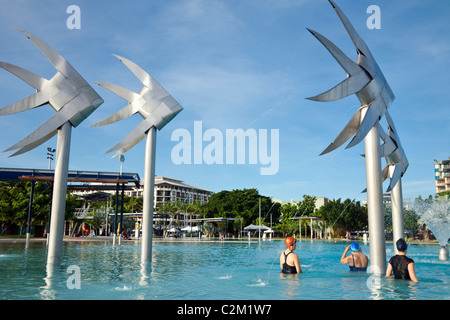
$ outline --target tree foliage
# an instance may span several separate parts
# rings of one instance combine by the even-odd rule
[[[303,200],[293,204],[288,203],[283,205],[280,210],[281,212],[281,218],[278,224],[275,229],[283,234],[283,236],[292,235],[300,231],[299,228],[299,224],[298,220],[291,219],[297,217],[302,217],[313,216],[315,208],[316,197],[311,196],[307,195],[303,195]],[[306,224],[306,221],[302,221],[300,225],[301,226]]]
[[[403,212],[403,220],[405,235],[408,237],[412,237],[416,236],[417,232],[419,217],[414,210],[404,209]],[[384,216],[385,228],[388,232],[392,233],[393,229],[392,224],[392,207],[386,206],[384,209]]]
[[[442,197],[446,197],[450,198],[450,191],[444,191],[442,192],[441,192],[437,194],[436,193],[436,198]]]
[[[203,208],[199,201],[197,200],[193,203],[186,203],[179,200],[178,200],[174,202],[165,202],[162,204],[158,204],[155,211],[161,213],[168,213],[172,214],[183,213],[187,213],[190,215],[194,216],[198,215],[202,212],[202,208]]]
[[[244,227],[250,224],[257,224],[259,215],[259,200],[261,197],[261,224],[269,225],[270,221],[270,214],[272,214],[272,221],[278,221],[280,214],[280,203],[273,203],[270,198],[259,194],[258,190],[253,188],[254,189],[247,189],[227,191],[223,191],[213,194],[210,198],[209,203],[204,205],[202,209],[201,217],[214,217],[241,218],[243,219],[242,224]],[[241,222],[238,221],[232,224],[236,231]]]
[[[31,182],[0,182],[0,221],[4,223],[13,223],[22,226],[27,224],[31,187]],[[43,221],[48,218],[50,197],[49,184],[47,183],[37,182],[39,183],[35,183],[32,208],[33,216],[32,222],[36,221]]]
[[[304,195],[302,200],[294,204],[281,204],[274,202],[268,197],[260,195],[256,188],[229,191],[225,190],[214,194],[210,198],[209,203],[201,204],[197,200],[195,203],[189,204],[179,201],[173,203],[167,202],[157,207],[155,212],[165,212],[173,214],[184,212],[201,218],[214,217],[241,218],[243,222],[239,221],[230,222],[225,225],[218,225],[217,228],[225,228],[230,232],[236,232],[250,224],[259,224],[259,201],[261,198],[261,224],[269,226],[271,219],[273,228],[285,236],[299,233],[299,221],[291,219],[297,217],[320,216],[326,226],[332,227],[333,236],[342,236],[350,232],[368,229],[368,219],[367,208],[356,202],[349,200],[331,200],[315,212],[316,197]],[[27,222],[31,186],[31,182],[19,181],[0,182],[0,221],[3,231],[12,225],[25,226]],[[44,224],[48,219],[51,197],[52,184],[45,182],[37,182],[34,189],[32,225]],[[404,209],[404,228],[407,236],[413,237],[427,227],[420,225],[419,216],[412,210]],[[142,212],[143,199],[125,196],[124,207],[124,212]],[[75,208],[81,207],[83,202],[69,192],[67,196],[66,207],[66,220],[72,219]],[[385,207],[385,227],[388,232],[392,230],[392,216],[390,207]],[[428,198],[417,197],[416,202],[430,203],[434,200],[431,194]],[[309,221],[303,220],[301,223],[302,231],[305,225],[309,228]],[[449,192],[444,192],[434,197],[449,196]],[[91,207],[102,207],[105,203],[95,203]]]
[[[355,203],[351,199],[346,199],[343,203],[340,198],[339,200],[331,200],[317,211],[316,214],[324,219],[328,225],[333,226],[333,230],[339,237],[349,232],[363,230],[367,230],[368,226],[368,219],[367,208],[361,205],[359,201]]]
[[[31,182],[18,181],[8,181],[4,182],[0,182],[0,222],[5,225],[14,225],[24,226],[27,224],[31,187]],[[43,224],[48,220],[50,210],[52,185],[47,182],[35,182],[32,207],[32,225]],[[76,207],[79,207],[81,202],[74,196],[68,192],[66,204],[66,218],[70,218]]]

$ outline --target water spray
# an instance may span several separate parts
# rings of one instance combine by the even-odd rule
[[[440,247],[438,255],[440,260],[445,261],[449,260],[449,253],[446,247],[450,234],[450,228],[449,224],[450,216],[450,200],[445,197],[438,197],[437,199],[429,201],[428,200],[422,201],[416,201],[413,206],[417,214],[423,219],[425,223],[435,236],[441,247]]]

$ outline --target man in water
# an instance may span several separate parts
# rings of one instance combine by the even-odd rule
[[[362,252],[362,251],[358,243],[354,242],[351,245],[347,246],[341,258],[340,262],[343,264],[349,264],[350,270],[351,271],[361,271],[365,272],[367,271],[368,259]],[[351,253],[348,257],[347,254],[350,249]]]
[[[281,253],[280,258],[280,266],[282,270],[281,273],[286,274],[291,274],[302,273],[302,271],[298,255],[293,252],[296,247],[296,240],[291,237],[286,237],[285,242],[287,249]]]
[[[397,255],[393,256],[390,260],[386,272],[386,276],[391,278],[394,274],[394,278],[397,279],[411,280],[414,282],[418,282],[415,272],[415,267],[413,259],[406,257],[407,247],[408,247],[404,239],[401,238],[396,242],[396,246],[398,251]]]

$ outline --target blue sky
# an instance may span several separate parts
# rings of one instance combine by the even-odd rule
[[[105,152],[119,141],[141,121],[139,114],[105,127],[88,127],[125,106],[127,102],[92,82],[111,82],[138,92],[142,86],[130,71],[111,54],[117,54],[132,60],[152,75],[185,109],[157,134],[156,174],[175,178],[214,191],[257,187],[261,194],[285,200],[300,200],[304,194],[337,198],[365,200],[367,195],[361,194],[366,182],[363,142],[349,150],[342,147],[327,155],[318,156],[341,131],[360,105],[355,95],[338,101],[322,103],[304,99],[329,89],[344,79],[346,74],[322,45],[305,28],[315,29],[338,45],[351,59],[356,60],[356,52],[346,31],[327,0],[245,0],[91,1],[32,0],[12,1],[1,0],[0,25],[0,61],[15,64],[49,79],[56,70],[33,44],[16,29],[23,29],[43,39],[68,60],[106,101],[92,115],[72,131],[69,170],[119,171],[119,159]],[[377,0],[337,0],[338,4],[367,43],[397,98],[388,110],[394,120],[409,162],[409,167],[403,179],[403,198],[434,195],[435,189],[433,160],[450,158],[450,95],[448,90],[450,66],[450,3],[446,0],[421,1]],[[261,164],[173,164],[170,153],[178,142],[170,140],[175,129],[186,129],[194,136],[194,121],[202,121],[203,130],[216,129],[225,134],[226,129],[279,129],[279,169],[276,175],[260,175]],[[21,113],[0,117],[0,150],[5,150],[33,131],[55,112],[49,105]],[[0,167],[47,168],[46,147],[57,147],[55,137],[42,145],[22,155],[10,158],[11,152],[0,153]],[[0,106],[6,106],[33,93],[33,89],[7,71],[0,70]],[[137,172],[143,178],[145,144],[143,140],[125,154],[124,172]],[[68,29],[66,8],[74,3],[81,9],[81,29]],[[381,8],[381,29],[369,30],[365,24],[370,15],[365,10],[373,4]]]

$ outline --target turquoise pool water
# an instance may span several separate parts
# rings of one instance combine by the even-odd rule
[[[410,244],[407,255],[415,260],[416,273],[420,282],[415,284],[409,281],[393,280],[365,273],[349,273],[348,266],[339,264],[340,255],[348,244],[318,241],[299,241],[296,251],[299,255],[304,274],[294,276],[281,276],[279,266],[279,256],[284,247],[283,242],[278,240],[268,241],[182,241],[154,242],[152,265],[146,274],[140,269],[140,244],[133,242],[127,242],[113,248],[110,241],[82,242],[64,242],[63,261],[56,274],[49,278],[45,271],[47,249],[44,243],[32,243],[29,249],[25,251],[23,242],[9,243],[0,243],[0,299],[95,299],[222,300],[235,299],[240,300],[353,299],[365,300],[382,299],[393,299],[450,300],[450,262],[438,260],[438,245],[426,244]],[[364,253],[369,255],[369,245],[361,245]],[[387,258],[392,255],[390,244],[387,244]]]

